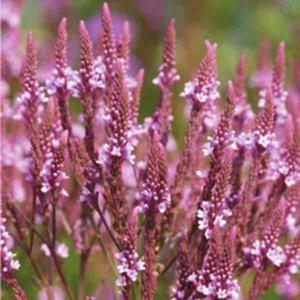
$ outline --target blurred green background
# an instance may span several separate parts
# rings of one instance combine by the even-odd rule
[[[204,39],[208,39],[219,44],[218,53],[218,69],[223,91],[226,81],[234,77],[236,63],[241,54],[246,53],[249,61],[249,74],[254,71],[257,47],[261,40],[266,39],[271,40],[273,53],[278,43],[283,40],[286,44],[288,65],[292,58],[299,58],[300,48],[299,40],[300,34],[300,0],[189,0],[121,0],[117,1],[108,1],[112,11],[117,33],[121,30],[121,22],[127,19],[131,22],[133,34],[132,50],[133,60],[132,74],[140,67],[146,68],[145,83],[142,95],[141,118],[151,114],[155,107],[158,90],[152,83],[152,79],[156,76],[162,55],[162,44],[164,31],[168,20],[172,17],[176,18],[177,37],[177,62],[181,80],[176,87],[176,95],[174,101],[174,111],[175,115],[174,130],[177,139],[181,142],[185,129],[185,123],[182,110],[185,101],[181,97],[177,96],[182,89],[185,82],[191,79],[204,53]],[[91,31],[92,36],[96,37],[100,24],[100,9],[103,1],[95,0],[26,0],[22,12],[22,25],[24,41],[27,31],[33,31],[36,35],[39,43],[41,60],[51,52],[53,47],[57,23],[62,17],[68,16],[69,28],[70,57],[74,64],[79,63],[76,59],[78,52],[78,22],[82,19],[86,21]],[[30,266],[19,253],[21,259],[22,267],[18,273],[20,281],[28,293],[28,299],[35,299],[37,291],[29,278]],[[89,263],[90,270],[87,281],[87,289],[91,294],[96,288],[104,268],[102,263],[96,260]],[[78,256],[71,252],[71,256],[65,260],[65,267],[71,286],[75,291],[78,274]],[[166,299],[167,290],[162,282],[159,287],[157,299]],[[263,299],[280,299],[274,292],[270,291]]]

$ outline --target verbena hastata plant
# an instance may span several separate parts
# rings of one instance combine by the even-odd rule
[[[69,65],[67,57],[67,20],[63,19],[59,25],[56,43],[54,48],[55,66],[50,76],[41,81],[37,76],[37,48],[33,34],[28,34],[27,47],[20,74],[20,90],[14,102],[8,100],[9,89],[2,94],[2,158],[1,279],[13,288],[16,299],[26,299],[25,294],[16,278],[20,265],[12,251],[14,246],[25,254],[32,267],[33,277],[45,299],[59,299],[57,293],[63,293],[67,299],[108,299],[111,292],[121,299],[153,299],[160,281],[169,282],[169,299],[257,299],[276,282],[278,293],[292,297],[300,258],[299,213],[300,179],[300,69],[296,68],[294,84],[288,92],[285,87],[285,54],[284,43],[279,44],[272,72],[269,65],[266,45],[262,44],[258,67],[250,82],[257,89],[258,113],[248,104],[246,91],[247,59],[243,55],[238,63],[235,80],[228,82],[226,100],[223,108],[217,75],[216,44],[205,41],[206,53],[193,79],[186,84],[181,95],[186,101],[188,116],[186,135],[182,149],[177,151],[171,130],[173,87],[180,79],[175,62],[176,40],[174,19],[169,22],[164,41],[163,60],[157,76],[153,81],[160,91],[155,112],[140,125],[138,115],[144,71],[140,70],[135,77],[129,76],[130,52],[130,29],[127,21],[118,40],[114,36],[108,4],[103,4],[99,43],[94,48],[84,22],[79,23],[80,51],[80,68],[76,69]],[[63,260],[68,259],[69,251],[78,253],[80,260],[80,273],[77,292],[71,289],[62,265]],[[99,287],[93,296],[87,296],[85,290],[85,276],[94,276],[88,261],[91,255],[104,274],[99,280]],[[70,101],[78,101],[83,109],[80,115],[71,114],[69,107]],[[1,85],[8,87],[8,73],[4,73]],[[64,242],[68,236],[72,243],[67,246]],[[14,64],[7,59],[7,70]]]

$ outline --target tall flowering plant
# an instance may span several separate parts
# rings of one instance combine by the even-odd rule
[[[1,165],[2,172],[0,233],[1,279],[10,286],[16,299],[27,299],[18,276],[18,269],[22,268],[18,260],[21,252],[32,266],[30,275],[40,290],[40,299],[107,299],[107,285],[112,285],[108,293],[115,293],[115,298],[152,300],[167,277],[169,299],[257,299],[275,283],[284,296],[290,286],[294,286],[300,260],[300,130],[299,97],[300,93],[299,66],[295,74],[295,80],[290,89],[285,87],[285,47],[283,42],[279,44],[272,73],[265,44],[261,45],[258,67],[250,82],[257,88],[257,111],[248,103],[247,88],[247,58],[243,54],[238,62],[235,80],[227,82],[226,96],[221,95],[217,71],[217,44],[205,41],[206,52],[193,79],[185,84],[181,96],[186,99],[188,115],[187,128],[182,149],[178,151],[169,145],[175,143],[172,133],[174,85],[181,79],[176,68],[176,43],[175,20],[169,22],[165,35],[162,64],[153,82],[160,90],[154,115],[139,123],[138,116],[144,72],[141,68],[135,76],[130,76],[130,25],[126,21],[119,37],[115,36],[109,8],[105,2],[102,9],[102,24],[97,45],[93,45],[85,23],[79,23],[80,63],[78,70],[68,63],[68,41],[66,17],[59,23],[54,52],[55,65],[47,77],[41,80],[37,74],[38,64],[38,49],[33,33],[28,34],[26,51],[19,69],[20,89],[14,101],[10,101],[9,82],[16,72],[12,53],[0,53],[6,63],[0,85],[5,88],[1,93],[1,122],[2,126]],[[77,252],[80,271],[77,288],[71,288],[62,261],[69,259],[69,252]],[[105,270],[103,278],[99,277],[99,286],[93,295],[87,295],[85,281],[90,272],[88,262],[93,256],[94,268]],[[77,101],[83,110],[78,116],[70,108]],[[7,36],[12,29],[8,19],[3,19]],[[242,287],[245,281],[250,288],[246,293]],[[50,268],[43,268],[45,260]],[[224,107],[221,100],[226,97]]]

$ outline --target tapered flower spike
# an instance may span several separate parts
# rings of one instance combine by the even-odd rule
[[[265,102],[266,101],[264,108],[259,112],[255,121],[255,128],[254,133],[256,137],[257,144],[264,148],[268,147],[268,146],[274,142],[275,137],[273,133],[275,125],[275,110],[273,102],[273,95],[271,89],[267,90]]]
[[[246,79],[247,61],[247,57],[246,55],[242,55],[240,58],[240,59],[237,66],[235,82],[234,87],[235,89],[236,101],[244,103],[246,100],[246,93],[245,89]]]
[[[224,161],[217,177],[215,185],[210,199],[208,200],[204,199],[198,203],[197,218],[198,229],[205,231],[205,235],[206,239],[210,238],[212,234],[214,226],[224,227],[227,223],[227,220],[232,214],[231,210],[227,208],[226,201],[226,193],[228,189],[231,174],[232,166],[232,156],[230,152],[226,157]]]
[[[130,33],[130,27],[128,22],[126,21],[125,21],[123,26],[123,30],[120,36],[117,48],[117,51],[118,57],[121,61],[125,71],[127,72],[129,67],[130,52],[130,48],[129,48],[131,36]]]
[[[145,271],[142,280],[142,299],[149,300],[153,299],[154,290],[156,286],[156,276],[154,268],[156,243],[157,243],[157,237],[158,215],[166,212],[170,203],[170,195],[166,176],[167,171],[166,166],[166,155],[165,150],[159,140],[159,136],[155,133],[152,138],[145,175],[145,179],[142,187],[141,198],[141,209],[145,215],[145,232],[144,236],[145,240],[144,251],[145,255]]]
[[[285,46],[284,42],[281,42],[278,47],[273,71],[272,87],[272,91],[274,95],[274,97],[281,97],[282,91],[284,90],[285,70]]]
[[[189,295],[190,295],[192,287],[191,284],[187,280],[191,272],[190,261],[188,250],[188,243],[186,234],[184,234],[180,241],[179,245],[178,256],[178,260],[176,268],[176,284],[171,290],[171,300],[178,300],[183,299]]]
[[[27,120],[29,128],[29,130],[33,132],[33,137],[37,132],[37,110],[38,106],[37,89],[37,52],[36,47],[35,40],[32,33],[29,33],[27,37],[27,45],[25,58],[22,72],[21,91],[22,93],[20,97],[20,104],[23,105],[22,110],[23,114]]]
[[[159,69],[160,71],[158,76],[153,81],[153,83],[158,85],[162,90],[168,89],[176,83],[180,78],[175,68],[176,66],[176,41],[175,20],[171,19],[167,27],[164,41],[163,58],[163,62]]]
[[[90,92],[90,86],[89,82],[92,76],[92,70],[94,58],[93,55],[92,43],[88,32],[85,23],[82,21],[80,21],[79,28],[80,43],[81,47],[80,56],[80,71],[81,81],[84,88],[86,92]]]
[[[56,95],[59,101],[60,110],[61,112],[64,129],[68,129],[70,135],[71,133],[70,116],[68,116],[68,99],[70,95],[77,98],[79,97],[80,83],[79,72],[71,69],[68,65],[67,52],[67,19],[63,18],[60,23],[58,27],[57,37],[54,50],[55,60],[55,68],[52,73],[50,77],[45,82],[47,89],[47,93],[50,95]]]
[[[254,189],[258,181],[260,172],[263,172],[267,167],[266,160],[268,156],[268,152],[275,147],[277,143],[274,132],[275,120],[275,112],[273,102],[271,89],[269,88],[266,95],[266,103],[256,117],[255,124],[253,132],[249,134],[252,148],[253,148],[253,159],[250,170],[242,191],[239,202],[234,211],[235,213],[235,222],[239,225],[239,229],[245,234],[248,225],[251,218],[251,209],[253,205]]]
[[[272,80],[272,73],[270,65],[270,54],[271,46],[269,41],[265,40],[260,44],[259,49],[257,61],[257,68],[256,72],[252,75],[251,82],[252,86],[256,87],[260,89],[266,89],[270,84]]]
[[[37,80],[37,74],[36,76],[37,68],[37,52],[35,40],[33,35],[30,31],[27,36],[27,43],[26,54],[25,58],[22,85],[22,90],[25,91],[30,92],[35,88],[35,84]]]
[[[135,79],[137,83],[132,92],[132,99],[130,107],[130,119],[133,127],[138,125],[138,119],[139,109],[141,97],[141,90],[143,85],[144,79],[144,69],[140,69],[137,74]]]
[[[171,91],[172,86],[179,80],[179,76],[176,69],[176,41],[175,22],[173,18],[169,23],[166,31],[164,43],[163,58],[163,62],[160,67],[158,76],[152,82],[160,87],[160,94],[157,105],[156,110],[153,117],[152,130],[158,132],[161,137],[161,142],[165,145],[167,144],[170,133],[171,123],[173,119],[172,112],[172,101],[173,95]]]
[[[286,210],[287,206],[285,202],[281,202],[278,206],[274,211],[272,218],[269,223],[266,227],[262,235],[262,239],[258,239],[254,242],[250,248],[244,248],[247,259],[250,259],[254,267],[258,269],[265,269],[265,264],[269,262],[275,266],[279,266],[285,262],[286,258],[282,247],[278,245],[278,240],[282,230],[285,221],[286,215]],[[268,260],[266,263],[266,258]]]
[[[213,101],[220,96],[217,90],[219,84],[216,80],[216,52],[217,44],[212,44],[208,41],[205,41],[205,45],[207,49],[206,55],[201,62],[196,76],[194,80],[185,84],[184,91],[180,94],[192,102],[192,106],[189,121],[187,132],[184,141],[184,145],[176,170],[175,176],[171,188],[172,197],[171,208],[166,215],[164,223],[168,226],[172,223],[174,209],[177,206],[182,194],[182,188],[187,175],[194,151],[196,146],[197,132],[200,123],[201,109],[205,103]],[[211,107],[211,103],[207,105]]]
[[[106,129],[108,137],[108,143],[103,146],[99,156],[100,163],[109,168],[109,164],[116,160],[122,161],[128,159],[132,164],[134,160],[132,153],[133,148],[128,139],[129,123],[130,119],[130,111],[128,97],[128,92],[125,83],[124,73],[119,62],[115,67],[114,76],[111,94],[107,104],[106,121]]]
[[[67,19],[63,18],[60,23],[58,27],[57,40],[55,46],[55,58],[56,68],[57,70],[61,70],[65,69],[68,65],[67,52]]]
[[[233,274],[234,269],[235,257],[235,250],[236,242],[235,244],[236,235],[236,231],[234,227],[233,229],[226,234],[220,258],[219,267],[216,273],[216,293],[218,299],[239,299],[240,289],[238,282],[234,277],[234,272]]]
[[[102,11],[102,43],[103,49],[104,63],[106,67],[107,71],[107,75],[108,81],[110,81],[113,75],[114,69],[114,65],[117,57],[117,53],[115,39],[113,32],[112,25],[111,16],[108,4],[106,2],[103,4]]]
[[[70,117],[68,100],[69,96],[69,93],[73,91],[73,95],[78,95],[77,87],[79,80],[78,73],[75,71],[73,71],[69,68],[68,70],[67,47],[67,19],[63,18],[60,23],[58,29],[57,38],[54,51],[55,55],[55,73],[52,80],[48,83],[48,93],[51,88],[51,93],[56,94],[62,122],[63,129],[68,130],[70,138],[72,135],[71,119]]]
[[[43,102],[47,102],[49,100],[45,96],[44,90],[39,85],[37,79],[37,51],[36,47],[35,40],[32,33],[29,33],[27,37],[27,44],[26,53],[23,65],[21,76],[21,93],[16,100],[21,116],[26,120],[26,124],[32,149],[32,154],[34,158],[35,162],[35,168],[40,162],[38,161],[41,154],[39,152],[39,142],[37,138],[38,134],[38,124],[40,121],[40,113],[43,109]]]
[[[286,106],[286,102],[288,93],[284,88],[285,72],[285,46],[284,42],[281,42],[278,47],[274,66],[273,73],[272,84],[271,84],[276,112],[276,123],[280,125],[284,124],[286,122],[288,113]]]
[[[217,73],[216,54],[217,44],[212,44],[206,39],[205,44],[207,50],[206,54],[204,58],[200,64],[196,77],[193,81],[186,83],[184,90],[181,95],[185,97],[192,102],[193,105],[200,106],[207,102],[214,102],[220,96],[218,90],[218,86],[221,84],[216,80]]]
[[[94,140],[94,131],[93,124],[94,114],[95,102],[92,91],[92,87],[91,83],[93,71],[93,65],[94,59],[93,54],[92,43],[88,32],[85,23],[81,20],[79,25],[80,47],[80,78],[81,82],[80,87],[80,100],[83,107],[83,112],[85,131],[85,135],[84,139],[86,148],[91,160],[94,161],[95,157]]]
[[[176,40],[175,23],[175,19],[171,19],[168,25],[165,38],[164,44],[164,48],[163,63],[164,63],[166,68],[168,67],[170,69],[174,68],[176,64]]]
[[[127,89],[125,85],[124,74],[122,67],[118,62],[115,67],[112,89],[107,103],[106,114],[106,122],[107,142],[101,146],[98,156],[98,162],[104,169],[108,184],[108,187],[105,192],[105,197],[108,207],[114,218],[114,223],[113,225],[119,236],[118,238],[122,239],[126,227],[127,213],[127,208],[125,204],[124,184],[122,174],[122,163],[127,160],[133,164],[134,162],[133,147],[129,141],[128,137],[129,125],[129,106]]]
[[[156,215],[158,213],[164,214],[170,204],[170,195],[167,180],[167,166],[165,149],[159,141],[159,136],[156,134],[154,134],[151,144],[149,154],[147,166],[146,171],[146,176],[141,195],[141,207],[142,211],[146,214],[152,214]]]
[[[236,75],[234,85],[234,89],[236,98],[235,117],[234,119],[236,124],[235,128],[240,132],[241,132],[243,125],[248,121],[254,117],[254,114],[249,103],[247,103],[246,81],[247,73],[246,74],[247,68],[247,59],[246,55],[242,55],[238,63],[236,71]]]
[[[223,157],[224,152],[227,146],[229,146],[232,142],[232,119],[234,115],[235,105],[235,95],[233,85],[229,80],[227,87],[227,101],[225,105],[224,111],[222,115],[219,123],[214,133],[213,137],[209,138],[209,142],[203,145],[203,154],[211,157],[212,161],[210,165],[210,170],[207,179],[207,183],[204,188],[202,192],[202,198],[205,202],[210,200],[211,191],[215,184],[216,176],[220,169]]]

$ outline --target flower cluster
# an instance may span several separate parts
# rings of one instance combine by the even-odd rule
[[[61,75],[58,70],[55,69],[52,74],[50,78],[46,80],[45,84],[46,84],[47,91],[48,95],[52,96],[56,94],[58,89],[63,87],[66,86],[66,89],[70,96],[77,98],[79,97],[79,90],[80,80],[78,71],[74,70],[72,70],[69,66],[61,71]]]
[[[3,273],[7,273],[9,274],[14,271],[12,270],[17,270],[21,267],[19,261],[13,258],[17,255],[16,254],[10,251],[11,246],[13,242],[12,238],[6,229],[5,225],[6,221],[6,219],[2,217],[1,216],[0,223],[0,234],[1,238],[0,239],[1,259],[1,269]]]
[[[116,283],[118,286],[123,287],[127,285],[127,278],[133,282],[135,282],[137,279],[138,272],[142,271],[145,269],[144,262],[140,259],[138,259],[139,255],[135,251],[131,253],[127,251],[123,251],[121,252],[116,254],[116,257],[119,262],[117,269],[120,277],[118,279]]]
[[[68,245],[67,247],[64,243],[60,243],[56,245],[56,249],[55,250],[58,256],[60,256],[62,258],[67,258],[69,255],[69,250]],[[41,250],[44,254],[45,256],[50,257],[51,255],[51,253],[48,246],[46,244],[42,244],[41,246]]]

